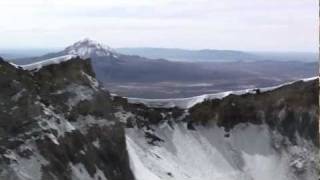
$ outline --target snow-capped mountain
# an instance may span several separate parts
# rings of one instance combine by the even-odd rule
[[[118,55],[118,53],[108,46],[93,40],[86,38],[84,39],[76,42],[68,46],[62,50],[57,52],[54,52],[37,57],[25,58],[21,59],[21,61],[25,62],[27,62],[22,64],[27,64],[45,60],[59,57],[71,55],[78,56],[83,59],[91,58],[92,59],[102,58],[103,59],[113,59],[111,60],[117,59]]]
[[[81,57],[81,58],[100,57],[108,56],[112,56],[116,57],[116,53],[109,47],[98,42],[86,38],[73,44],[74,45],[69,46],[63,50],[63,54],[77,55]]]
[[[256,62],[250,62],[216,63],[213,64],[201,63],[174,62],[163,59],[150,59],[138,56],[122,54],[114,51],[110,48],[102,45],[102,43],[97,42],[87,39],[77,42],[59,51],[48,54],[38,57],[21,59],[14,62],[21,65],[69,55],[77,55],[83,58],[90,58],[97,78],[103,85],[108,85],[108,89],[112,92],[120,94],[124,96],[144,98],[157,98],[190,97],[209,93],[210,92],[222,92],[232,90],[238,90],[255,87],[267,87],[272,86],[286,82],[316,75],[316,63],[288,62],[278,62],[274,61],[266,62],[262,61]],[[200,84],[205,86],[198,88]]]
[[[7,180],[134,180],[210,180],[214,179],[229,180],[310,180],[317,179],[319,174],[318,95],[319,79],[309,79],[287,84],[274,88],[217,94],[185,99],[174,99],[157,102],[144,99],[129,99],[109,95],[95,79],[95,75],[89,60],[83,60],[78,57],[71,58],[50,59],[37,64],[21,67],[0,60],[0,137],[0,180]]]

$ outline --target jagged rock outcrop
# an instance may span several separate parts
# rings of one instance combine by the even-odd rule
[[[0,113],[0,179],[7,180],[28,180],[81,179],[118,180],[133,179],[129,166],[128,157],[126,149],[124,129],[113,115],[114,110],[112,106],[110,96],[107,92],[103,91],[95,79],[89,60],[82,60],[77,57],[68,61],[45,66],[38,70],[28,71],[16,67],[0,59]]]
[[[53,63],[46,62],[20,67],[0,59],[0,179],[9,180],[94,180],[134,180],[186,180],[209,180],[216,179],[233,180],[237,179],[246,180],[307,180],[316,179],[319,173],[318,96],[318,79],[299,81],[270,89],[223,93],[216,95],[205,95],[194,98],[153,102],[141,99],[135,100],[112,96],[100,86],[96,80],[90,61],[74,57],[70,60],[64,59],[54,59]]]
[[[153,179],[157,180],[168,179],[182,180],[187,179],[196,179],[209,180],[213,178],[231,180],[237,179],[250,180],[260,179],[291,180],[299,179],[307,180],[316,179],[319,174],[319,137],[318,120],[319,116],[318,99],[318,79],[299,81],[281,86],[272,90],[262,92],[257,89],[252,91],[237,93],[230,93],[219,98],[205,99],[186,109],[178,108],[174,105],[185,107],[182,103],[191,104],[200,101],[195,98],[157,102],[153,100],[128,100],[137,104],[128,103],[126,99],[119,97],[114,97],[115,102],[122,105],[123,111],[117,116],[127,122],[127,143],[134,173],[142,180]]]

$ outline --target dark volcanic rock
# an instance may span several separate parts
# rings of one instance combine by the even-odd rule
[[[189,109],[185,110],[177,108],[152,108],[142,104],[129,104],[125,98],[117,97],[113,98],[114,103],[124,109],[124,111],[133,113],[135,115],[134,122],[129,121],[129,125],[135,124],[140,128],[145,127],[149,127],[153,125],[158,125],[165,121],[176,123],[181,122],[187,122],[187,126],[189,130],[193,130],[195,125],[205,125],[213,122],[229,131],[235,126],[241,123],[260,124],[267,124],[270,128],[280,132],[284,136],[289,137],[292,142],[296,142],[296,133],[306,139],[310,140],[319,145],[318,141],[319,137],[318,132],[318,116],[319,112],[318,107],[319,102],[318,97],[318,90],[319,84],[318,79],[310,81],[298,81],[292,84],[286,85],[272,91],[262,92],[255,90],[254,93],[249,93],[241,95],[230,95],[224,98],[220,99],[204,100],[206,101],[197,104]]]
[[[0,179],[8,179],[18,180],[27,178],[47,180],[61,179],[84,178],[118,180],[134,179],[129,166],[128,154],[126,149],[124,128],[113,116],[114,109],[111,104],[110,96],[106,91],[102,91],[95,79],[89,60],[82,60],[78,58],[73,59],[59,64],[54,64],[46,66],[37,71],[26,71],[18,68],[0,59],[0,66],[0,136]]]
[[[219,125],[225,127],[228,131],[236,125],[240,123],[248,123],[259,124],[266,123],[273,129],[275,129],[295,142],[296,134],[297,133],[306,139],[311,140],[318,145],[318,141],[319,137],[318,132],[318,116],[319,112],[318,107],[318,90],[319,84],[318,80],[309,81],[307,82],[299,81],[290,85],[284,86],[273,91],[262,93],[253,94],[235,95],[231,95],[221,100],[209,100],[202,103],[198,104],[190,109],[190,115],[193,123],[206,123],[209,121],[217,121]]]
[[[288,151],[288,165],[296,169],[295,177],[308,177],[301,174],[306,171],[305,167],[311,167],[312,176],[317,169],[313,167],[319,161],[314,159],[314,146],[319,147],[318,122],[318,90],[319,85],[318,80],[294,82],[271,91],[263,92],[259,90],[241,95],[230,95],[221,99],[213,99],[204,101],[188,109],[181,109],[177,107],[163,108],[151,107],[145,104],[131,104],[126,98],[110,96],[108,92],[103,90],[95,79],[95,74],[92,69],[89,59],[85,60],[75,58],[68,61],[45,66],[38,70],[26,71],[0,59],[0,180],[23,180],[27,179],[40,180],[68,180],[73,179],[130,180],[134,178],[130,168],[126,140],[126,136],[132,135],[129,140],[139,142],[136,146],[150,147],[144,151],[148,152],[153,147],[162,148],[164,144],[176,153],[174,144],[170,144],[170,132],[174,132],[176,128],[185,128],[184,134],[197,134],[199,127],[207,128],[208,133],[214,125],[224,130],[222,138],[230,139],[234,138],[233,129],[239,125],[262,125],[268,129],[272,145],[281,145],[274,151]],[[170,178],[177,177],[175,172],[165,171],[166,176]],[[165,158],[155,153],[151,155],[157,159]],[[300,146],[303,151],[296,153],[295,146]],[[168,131],[161,131],[161,125],[165,126]],[[310,147],[303,146],[312,141]],[[218,148],[220,144],[209,144]],[[241,157],[236,156],[239,160],[243,164]],[[296,161],[302,158],[305,162]],[[143,158],[150,155],[144,153]],[[309,159],[303,155],[310,155]],[[111,60],[110,63],[119,63]],[[142,145],[145,139],[146,146]],[[294,148],[286,148],[287,145]],[[196,136],[185,136],[192,138]]]

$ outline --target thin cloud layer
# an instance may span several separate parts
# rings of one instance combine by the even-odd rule
[[[312,0],[244,0],[240,1],[236,0],[192,0],[188,1],[176,0],[139,0],[135,1],[129,0],[105,1],[93,0],[89,1],[81,0],[76,1],[72,0],[30,0],[26,1],[16,0],[0,2],[0,31],[2,36],[0,48],[15,47],[43,47],[43,43],[47,47],[62,47],[84,37],[90,37],[115,47],[142,46],[165,47],[174,47],[194,49],[206,48],[251,50],[264,51],[317,51],[317,30],[318,3]]]

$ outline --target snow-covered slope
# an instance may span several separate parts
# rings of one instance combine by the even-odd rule
[[[319,172],[318,165],[319,161],[318,152],[319,148],[318,121],[318,78],[311,78],[275,87],[262,89],[259,94],[249,91],[245,91],[186,99],[166,100],[168,102],[147,101],[143,100],[137,101],[128,100],[127,106],[122,113],[116,114],[121,120],[129,122],[126,131],[127,146],[129,154],[131,167],[137,180],[210,180],[214,179],[229,180],[310,180],[317,179]]]
[[[13,65],[17,67],[21,67],[22,69],[32,71],[36,71],[42,68],[42,67],[54,64],[59,64],[59,63],[67,61],[77,57],[76,55],[66,55],[62,56],[45,60],[34,63],[29,64],[25,65],[18,66],[13,64]]]
[[[316,172],[311,168],[303,169],[307,167],[312,167],[311,161],[316,158],[315,154],[309,153],[314,149],[308,149],[308,143],[305,147],[295,146],[289,147],[288,150],[283,150],[274,148],[277,142],[281,142],[283,137],[270,129],[265,125],[239,124],[231,131],[227,137],[224,129],[215,125],[205,126],[207,127],[199,126],[191,132],[186,126],[180,125],[171,126],[167,125],[156,129],[154,133],[162,140],[156,145],[150,145],[145,139],[145,134],[141,131],[137,129],[127,129],[127,144],[130,158],[131,166],[137,180],[208,180],[292,180],[316,180]],[[301,178],[295,174],[295,170],[305,173]]]

